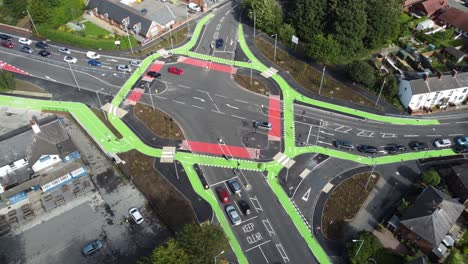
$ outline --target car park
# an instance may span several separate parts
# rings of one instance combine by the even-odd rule
[[[183,74],[183,70],[176,67],[169,67],[168,70],[168,72],[173,73],[171,74],[181,75]]]
[[[454,152],[459,153],[468,153],[468,145],[458,145],[453,148]]]
[[[132,71],[132,68],[128,65],[122,64],[120,64],[116,66],[116,69],[119,71],[124,72],[128,72],[128,73]]]
[[[100,58],[100,55],[95,52],[91,51],[89,51],[86,53],[86,57],[90,59],[95,59],[95,60]]]
[[[268,122],[259,121],[255,121],[254,123],[254,127],[267,130],[271,130],[272,128],[272,124]]]
[[[199,12],[201,11],[201,7],[198,4],[191,2],[188,5],[188,7],[190,10]]]
[[[28,45],[28,46],[32,44],[32,40],[25,38],[19,38],[18,41],[19,43],[24,45]]]
[[[4,41],[1,42],[1,45],[4,47],[10,48],[14,48],[15,44],[13,42],[4,40]]]
[[[231,222],[235,225],[239,225],[241,223],[241,219],[237,211],[234,206],[230,205],[229,205],[227,206],[226,206],[225,210]]]
[[[468,146],[468,137],[463,137],[456,139],[456,144],[462,146]]]
[[[226,204],[230,202],[229,196],[227,191],[226,188],[222,187],[218,187],[217,189],[216,187],[216,191],[220,200],[223,204]]]
[[[453,146],[452,145],[452,144],[450,140],[451,139],[435,139],[433,143],[435,147],[440,148],[444,148]]]
[[[38,54],[40,55],[40,56],[49,58],[52,54],[49,52],[45,50],[41,50],[41,52],[40,50]]]
[[[241,212],[245,215],[250,215],[251,213],[251,209],[249,203],[244,200],[239,200],[238,203],[239,208]]]
[[[103,247],[103,243],[99,240],[96,240],[88,244],[82,249],[82,253],[85,255],[90,255],[97,251],[98,250]]]
[[[428,146],[427,145],[426,143],[418,141],[414,141],[409,143],[409,147],[413,150],[426,150]]]
[[[12,39],[12,37],[8,35],[4,34],[0,34],[0,39],[2,40],[11,41]]]
[[[346,149],[350,151],[354,150],[354,145],[349,141],[339,140],[335,140],[334,143],[335,147],[341,149]]]
[[[139,60],[131,60],[130,63],[131,66],[140,67],[141,65],[141,61]]]
[[[44,49],[48,49],[49,47],[50,46],[46,43],[42,41],[38,41],[38,43],[37,41],[35,45],[37,48]]]
[[[140,212],[139,212],[137,208],[132,208],[129,210],[129,214],[133,220],[136,224],[140,224],[145,221],[144,220],[144,219]]]
[[[378,153],[378,149],[376,147],[368,145],[359,145],[358,148],[357,148],[359,152],[367,153],[371,154],[375,154]]]
[[[65,47],[61,47],[57,50],[61,53],[66,54],[71,54],[71,50]]]
[[[70,56],[65,56],[64,59],[65,62],[70,63],[75,63],[77,62],[77,58]]]
[[[22,52],[31,54],[35,51],[30,47],[25,45],[21,47],[20,50]]]
[[[236,179],[232,179],[227,181],[229,187],[234,194],[240,194],[241,190],[241,186],[239,182]]]
[[[88,65],[95,66],[99,67],[102,66],[102,63],[99,61],[95,59],[92,59],[88,61]]]
[[[153,71],[149,71],[148,73],[147,71],[147,76],[158,79],[161,78],[161,74],[158,72]]]
[[[393,154],[398,153],[402,153],[406,151],[406,147],[404,145],[398,144],[387,144],[389,145],[385,146],[385,150],[389,151],[388,152],[388,153]]]
[[[224,40],[222,38],[218,38],[216,41],[216,48],[218,48],[218,49],[223,47],[224,43]]]

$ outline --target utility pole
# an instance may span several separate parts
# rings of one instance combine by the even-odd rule
[[[252,85],[252,70],[253,72],[252,68],[252,64],[251,60],[247,61],[249,62],[250,70],[250,88]]]
[[[274,56],[273,60],[275,61],[276,59],[276,55],[277,41],[277,34],[278,33],[274,34],[275,38],[274,52]]]
[[[149,91],[150,98],[152,105],[153,111],[155,111],[155,108],[152,96],[151,89],[151,84],[148,89]]]
[[[386,80],[385,78],[382,84],[381,88],[379,92],[378,97],[376,101],[375,107],[377,107],[379,100],[380,97],[384,86],[386,81]]]
[[[99,96],[98,91],[102,90],[104,88],[99,89],[101,90],[96,90],[95,92],[98,99],[98,100],[100,107],[99,109],[101,110],[106,120],[108,120],[107,116],[105,112],[102,108],[102,103]]]
[[[70,70],[75,83],[79,91],[81,91],[76,78],[69,62],[68,65]]]
[[[253,36],[255,40],[256,34],[256,12],[254,11],[250,13],[253,13],[254,17],[254,31]]]
[[[36,35],[39,36],[39,34],[37,30],[36,26],[28,9],[26,9],[27,14],[30,19],[34,29],[36,31]]]
[[[326,67],[325,65],[323,68],[321,82],[320,83],[319,92],[319,96],[321,93],[322,85],[323,83],[324,75]]]
[[[133,49],[129,36],[128,25],[126,21],[127,20],[123,20],[125,27],[125,28],[127,35],[128,40],[131,52],[133,55]]]
[[[365,188],[366,191],[368,186],[368,185],[373,174],[376,166],[376,164],[375,160],[373,160],[374,164],[372,168],[371,172],[368,178]]]

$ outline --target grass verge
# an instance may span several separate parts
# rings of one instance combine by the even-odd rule
[[[250,77],[237,74],[234,74],[233,77],[234,77],[234,81],[244,88],[248,90],[262,95],[269,96],[270,94],[269,90],[268,89],[264,83],[259,80],[255,78],[252,79],[252,83],[251,85]]]
[[[153,109],[149,106],[141,104],[134,105],[134,113],[140,120],[143,123],[154,133],[162,138],[183,140],[185,139],[181,129],[175,121],[169,116],[165,113],[157,109]]]
[[[137,54],[139,55],[149,53],[153,51],[154,52],[161,49],[167,49],[167,50],[172,48],[170,38],[170,34],[167,34],[162,37],[160,37],[160,40],[156,42],[157,43],[141,51],[141,54]],[[188,35],[188,31],[187,27],[184,27],[172,32],[173,46],[176,46],[180,44],[186,39]]]
[[[93,112],[104,124],[117,138],[121,139],[122,137],[122,136],[119,132],[105,117],[102,111],[98,109],[92,108],[91,109]]]
[[[369,178],[370,172],[365,172],[367,173],[356,174],[342,183],[335,189],[326,202],[323,213],[322,220],[322,228],[325,235],[330,239],[340,239],[342,235],[342,231],[345,222],[353,219],[359,211],[362,205],[376,184],[380,176],[377,172],[373,174],[377,177],[371,177],[367,189],[364,189]]]
[[[35,92],[42,93],[44,92],[44,89],[40,88],[40,87],[33,84],[29,82],[18,79],[15,79],[16,87],[16,89],[15,90],[31,92]]]

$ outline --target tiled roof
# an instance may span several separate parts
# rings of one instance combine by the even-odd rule
[[[429,16],[433,15],[434,13],[442,8],[449,6],[447,0],[428,0],[426,1],[421,3],[422,7],[422,8],[425,12]]]
[[[461,10],[451,7],[438,17],[438,20],[450,25],[451,25],[465,32],[468,32],[468,12],[465,12]]]
[[[413,95],[418,94],[423,94],[433,92],[448,90],[455,89],[463,87],[468,87],[468,72],[461,72],[463,73],[458,73],[454,76],[450,75],[444,75],[440,77],[436,76],[428,77],[426,81],[424,78],[418,77],[414,79],[408,80],[410,82],[411,88]]]

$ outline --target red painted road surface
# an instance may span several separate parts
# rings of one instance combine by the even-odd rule
[[[144,94],[144,89],[143,89],[138,88],[134,89],[128,98],[128,99],[132,105],[134,105],[141,99],[143,92]]]
[[[270,140],[279,140],[281,136],[281,105],[280,98],[277,96],[270,96],[269,101],[269,121],[272,125],[272,129],[270,130],[268,135]]]
[[[235,73],[237,69],[234,67],[226,65],[216,63],[207,61],[190,58],[183,58],[180,62],[194,66],[204,68],[208,68],[211,70],[213,70],[228,73]]]
[[[260,151],[257,149],[242,147],[236,146],[232,146],[221,144],[211,143],[192,141],[187,141],[189,149],[193,152],[221,155],[225,154],[227,157],[244,158],[257,158]]]
[[[160,72],[160,71],[164,65],[164,62],[156,60],[149,68],[148,71],[151,71]]]
[[[11,65],[6,63],[2,61],[0,61],[0,69],[13,72],[22,74],[27,75],[32,75],[28,73]]]

